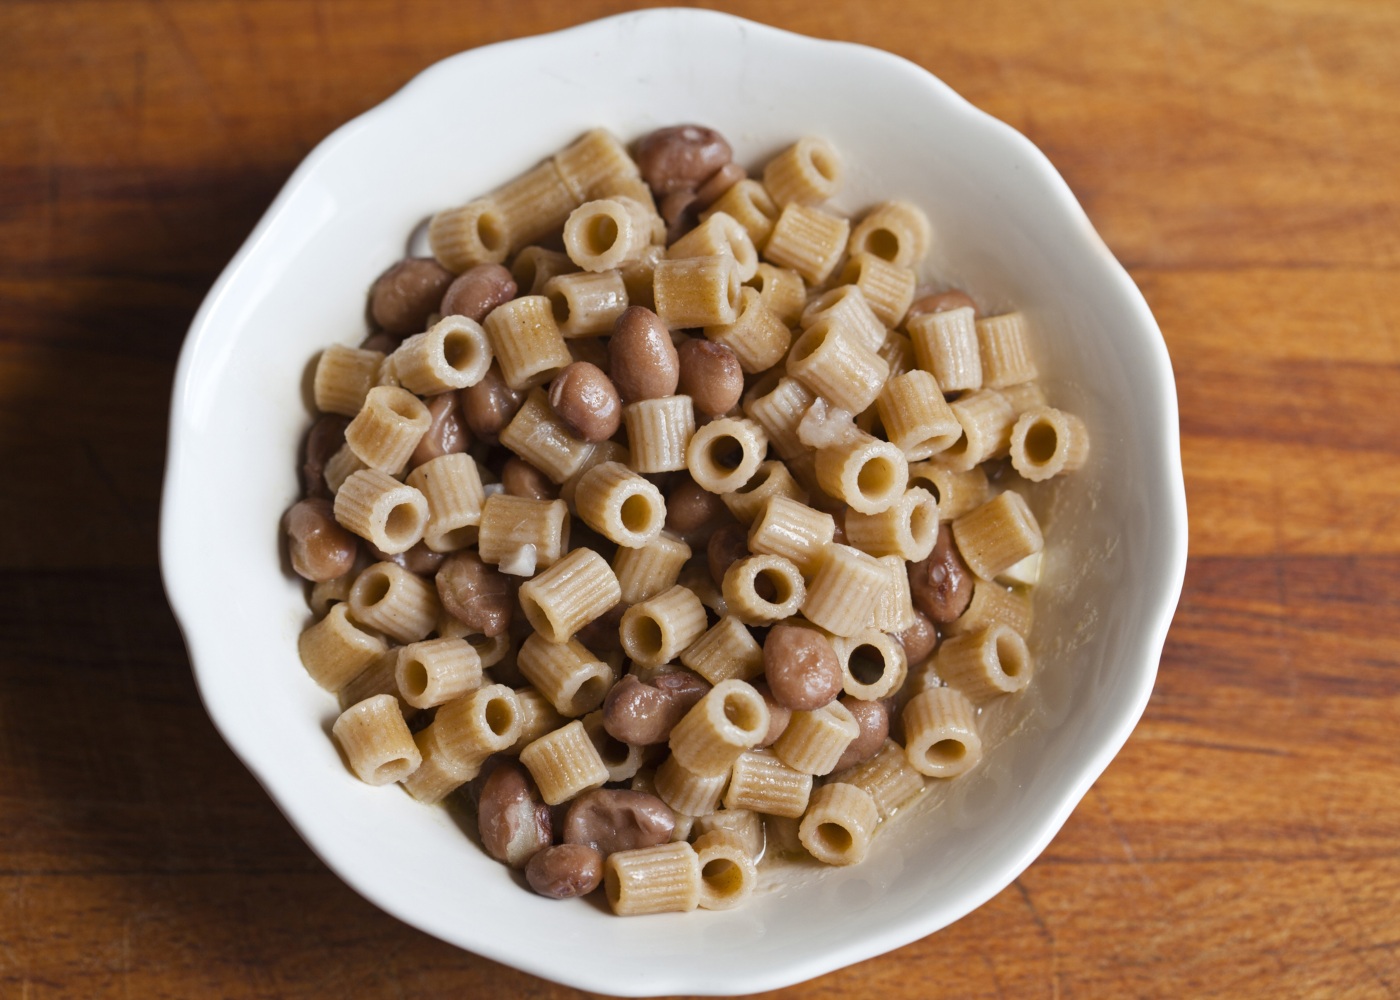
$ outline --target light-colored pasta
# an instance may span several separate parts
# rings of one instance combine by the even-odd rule
[[[847,541],[852,545],[876,557],[894,555],[911,562],[917,562],[928,557],[937,541],[939,521],[939,506],[931,493],[919,487],[909,488],[892,506],[877,514],[867,515],[853,510],[847,513],[845,523]]]
[[[1037,378],[1038,371],[1031,348],[1023,314],[1014,312],[980,319],[975,322],[983,371],[983,385],[993,389],[1028,382]]]
[[[346,428],[345,443],[367,467],[393,475],[400,474],[432,421],[427,408],[413,393],[398,387],[378,386],[368,391],[363,407]]]
[[[998,391],[1011,406],[1018,418],[1030,410],[1048,405],[1044,390],[1038,382],[1030,381],[1000,388]]]
[[[837,700],[813,711],[794,711],[787,727],[774,743],[772,749],[782,762],[795,770],[812,775],[824,775],[831,772],[847,747],[859,734],[860,728],[852,713]]]
[[[596,199],[630,200],[643,207],[645,221],[649,222],[651,245],[642,251],[643,255],[652,247],[664,244],[667,233],[667,226],[657,210],[655,199],[649,186],[639,177],[618,177],[602,179],[597,186]]]
[[[707,339],[731,348],[744,371],[751,374],[765,370],[780,361],[791,345],[791,333],[783,320],[764,303],[762,294],[750,287],[740,288],[736,317],[732,322],[706,326],[703,331]]]
[[[765,855],[778,858],[804,858],[808,856],[806,849],[801,843],[798,834],[801,820],[795,818],[764,815],[764,827],[766,847]]]
[[[630,465],[630,452],[625,446],[613,440],[600,442],[593,446],[575,472],[568,477],[560,486],[559,497],[572,506],[575,502],[577,486],[587,472],[598,465],[615,461],[626,465]]]
[[[730,810],[750,810],[760,813],[796,818],[805,813],[813,787],[813,775],[793,768],[782,762],[772,750],[747,750],[735,760],[731,770],[729,785],[724,797],[725,807]]]
[[[652,213],[647,205],[628,197],[614,197],[586,202],[573,210],[564,226],[564,249],[569,258],[584,271],[601,272],[617,268],[639,257],[652,241]]]
[[[565,643],[552,643],[539,634],[530,634],[521,645],[516,662],[521,673],[548,701],[560,715],[570,718],[582,716],[598,708],[616,679],[614,672],[608,664],[600,660],[578,640],[572,639]]]
[[[846,247],[851,225],[846,219],[813,207],[790,202],[782,210],[763,248],[763,256],[771,263],[797,271],[809,285],[817,285],[825,281],[834,269]]]
[[[844,692],[853,698],[870,701],[876,700],[895,694],[906,679],[908,665],[903,645],[891,635],[872,628],[865,630],[853,637],[834,636],[831,641],[841,667]]]
[[[324,470],[324,481],[331,494],[337,494],[347,479],[354,473],[368,469],[367,465],[357,457],[348,445],[344,444],[327,460]]]
[[[724,615],[698,639],[682,652],[680,662],[713,685],[732,678],[749,681],[762,675],[764,669],[763,650],[744,624],[734,615]]]
[[[908,337],[896,332],[890,332],[877,353],[886,361],[890,368],[890,378],[894,378],[915,369],[917,363],[912,343]]]
[[[621,590],[621,602],[630,605],[638,604],[665,591],[676,584],[682,568],[691,557],[693,551],[685,542],[663,531],[645,545],[637,548],[619,547],[612,564]]]
[[[630,305],[642,306],[655,311],[654,282],[654,272],[657,263],[665,258],[665,246],[654,244],[644,249],[636,259],[623,264],[619,269],[626,287]]]
[[[1032,659],[1024,639],[1010,626],[997,623],[980,630],[949,637],[940,645],[937,655],[937,669],[940,676],[951,686],[956,688],[974,702],[980,703],[1000,695],[1021,691],[1029,684],[1033,670]]]
[[[546,160],[498,188],[490,197],[505,220],[511,249],[517,249],[557,232],[579,202],[554,161]]]
[[[628,781],[638,773],[646,759],[646,748],[625,743],[612,737],[604,727],[603,714],[601,710],[591,712],[582,718],[584,729],[608,772],[608,783]]]
[[[392,695],[380,694],[361,701],[342,712],[332,727],[332,733],[357,777],[371,785],[391,784],[409,776],[421,763],[421,755]]]
[[[402,643],[418,642],[435,629],[440,608],[437,593],[433,584],[392,562],[380,562],[367,567],[356,579],[346,604],[355,621],[378,630]]]
[[[792,561],[777,555],[759,554],[735,561],[726,571],[722,584],[722,593],[728,612],[747,625],[766,625],[797,614],[807,596],[807,589],[801,572]]]
[[[520,586],[519,595],[520,608],[533,628],[551,642],[566,642],[582,627],[611,609],[621,598],[620,587],[611,567],[600,555],[588,548],[576,548],[548,569]]]
[[[748,536],[748,547],[752,553],[779,556],[792,562],[806,579],[811,579],[822,560],[825,549],[833,541],[836,525],[832,515],[785,496],[773,496],[766,503],[751,525]]]
[[[916,622],[909,583],[907,562],[898,555],[889,555],[878,559],[886,572],[886,580],[872,611],[870,627],[882,632],[898,634],[912,627]]]
[[[839,781],[856,786],[867,792],[875,803],[881,820],[889,819],[921,793],[925,787],[924,776],[911,766],[903,746],[888,738],[879,752],[868,760],[833,777]]]
[[[852,230],[848,250],[852,255],[868,253],[897,266],[916,270],[927,254],[932,241],[932,230],[927,216],[921,208],[909,202],[896,200],[882,203],[873,207]]]
[[[592,337],[610,333],[617,319],[630,305],[626,285],[619,270],[611,269],[599,272],[582,271],[557,275],[544,284],[542,292],[551,302],[561,334],[566,338]]]
[[[349,604],[339,603],[332,606],[325,616],[302,632],[298,640],[298,652],[302,663],[313,680],[321,687],[333,693],[340,690],[386,651],[386,644],[381,637],[362,628],[348,617]]]
[[[639,173],[638,167],[621,142],[605,129],[595,127],[556,154],[553,159],[562,177],[580,203],[588,199],[597,197],[601,187],[618,179],[635,178]]]
[[[539,385],[547,381],[573,361],[554,316],[553,306],[548,297],[541,295],[525,295],[496,306],[486,317],[483,325],[502,377],[510,388],[520,390]]]
[[[691,398],[683,394],[631,402],[623,408],[623,420],[630,450],[630,466],[637,472],[647,474],[685,469],[687,445],[695,432],[695,416]]]
[[[738,265],[729,253],[703,256],[658,260],[653,270],[653,290],[656,314],[669,329],[717,326],[734,323],[738,316],[742,284]]]
[[[759,292],[761,303],[786,324],[791,326],[797,324],[804,310],[807,299],[806,285],[800,274],[793,270],[779,267],[762,261],[757,267],[754,278],[747,283]]]
[[[927,461],[909,465],[909,484],[927,489],[937,500],[941,520],[950,521],[979,506],[990,498],[990,486],[985,472],[980,467],[962,471],[950,469],[936,462]]]
[[[734,258],[740,283],[745,282],[755,275],[758,264],[758,254],[744,226],[727,213],[721,211],[708,214],[705,220],[667,248],[667,258],[675,259],[726,254]]]
[[[1015,490],[1007,490],[952,522],[953,535],[963,559],[976,576],[990,580],[1015,563],[1043,548],[1043,535],[1034,515],[1023,497]]]
[[[729,778],[729,773],[727,769],[716,775],[700,775],[687,769],[673,755],[667,757],[657,769],[654,781],[656,794],[677,813],[688,816],[702,816],[714,812],[718,807]]]
[[[890,378],[884,385],[876,401],[877,410],[888,440],[897,446],[911,462],[923,460],[952,446],[964,432],[954,412],[945,400],[940,387],[932,374],[920,368]]]
[[[755,862],[738,836],[726,830],[715,830],[699,835],[693,845],[700,869],[699,906],[704,909],[717,910],[731,909],[742,904],[752,894],[757,883],[757,870]]]
[[[517,555],[524,546],[533,546],[534,565],[542,569],[553,566],[568,549],[570,519],[567,506],[562,500],[547,501],[495,492],[483,504],[479,528],[478,551],[483,562],[499,565]]]
[[[784,462],[774,460],[761,462],[751,480],[735,491],[721,495],[721,499],[730,512],[741,524],[751,525],[772,497],[785,497],[804,504],[808,498],[808,492],[794,479]]]
[[[354,417],[362,407],[369,390],[375,386],[378,370],[385,357],[381,352],[348,347],[343,345],[332,345],[324,350],[318,359],[313,378],[313,397],[316,408],[321,412]]]
[[[831,143],[818,137],[805,137],[771,159],[764,168],[763,185],[778,206],[785,206],[791,203],[803,205],[816,205],[833,197],[839,188],[844,171],[840,155]]]
[[[962,434],[955,442],[934,456],[934,461],[955,470],[966,471],[990,459],[1007,454],[1015,415],[1009,403],[995,390],[983,389],[967,393],[954,400],[950,406],[962,429]]]
[[[579,719],[575,719],[564,726],[540,737],[522,749],[520,759],[534,779],[543,800],[550,805],[557,805],[593,788],[601,787],[608,779],[608,771]]]
[[[428,233],[431,250],[437,261],[450,271],[460,273],[478,264],[503,262],[515,242],[506,217],[492,197],[475,199],[463,206],[438,212],[431,220]]]
[[[917,277],[913,268],[896,265],[869,252],[856,252],[851,254],[841,273],[841,281],[859,287],[871,309],[886,327],[895,327],[901,323],[913,300],[917,284]]]
[[[505,752],[518,755],[521,750],[538,738],[565,725],[569,720],[560,714],[538,690],[533,687],[515,688],[520,726],[520,730],[516,740]]]
[[[979,630],[993,624],[1004,624],[1024,637],[1029,634],[1032,617],[1032,606],[1029,596],[1021,590],[1004,586],[997,582],[974,578],[972,598],[963,614],[943,628],[946,633],[952,635]]]
[[[833,543],[825,548],[823,557],[809,586],[801,611],[807,619],[835,635],[854,636],[866,627],[886,580],[886,568],[875,558],[851,546]]]
[[[857,285],[846,283],[822,293],[806,305],[801,315],[801,325],[806,330],[824,320],[830,320],[834,326],[847,332],[855,341],[873,352],[878,353],[888,334],[887,325],[874,312],[861,289]]]
[[[858,432],[835,444],[817,449],[815,461],[815,476],[823,491],[829,496],[843,501],[856,512],[876,515],[894,505],[905,493],[908,477],[908,464],[902,453],[895,445]]]
[[[376,695],[388,695],[394,698],[403,717],[408,720],[418,715],[419,711],[402,698],[398,688],[396,670],[401,647],[391,647],[384,651],[337,692],[340,706],[344,709]]]
[[[447,316],[436,323],[428,331],[406,338],[392,355],[395,374],[401,386],[421,396],[433,395],[474,385],[484,377],[494,357],[484,329],[473,319],[463,316]]]
[[[450,453],[430,460],[414,468],[406,478],[407,484],[420,492],[426,500],[429,512],[423,533],[423,543],[433,552],[452,552],[463,548],[477,541],[484,499],[484,490],[475,460],[467,453]]]
[[[622,916],[672,912],[690,912],[698,907],[700,899],[701,868],[698,856],[689,843],[674,842],[651,847],[615,852],[609,855],[604,863],[604,885],[606,897],[614,913]]]
[[[722,416],[705,424],[692,435],[686,449],[686,466],[696,484],[712,493],[721,494],[730,493],[745,486],[757,470],[767,451],[767,436],[760,424],[748,419]]]
[[[484,668],[498,667],[508,663],[513,663],[514,641],[507,631],[492,637],[486,636],[478,632],[472,632],[457,637],[466,639],[476,650]]]
[[[980,349],[975,326],[974,311],[970,306],[956,309],[920,314],[906,320],[905,327],[911,338],[919,367],[931,373],[944,392],[981,389],[983,378]]]
[[[751,859],[758,861],[764,853],[764,839],[763,820],[759,813],[746,809],[733,809],[726,807],[694,820],[692,831],[697,838],[716,831],[722,831],[735,838],[739,846]]]
[[[875,402],[888,376],[889,365],[872,349],[861,343],[849,328],[838,324],[834,318],[828,316],[816,321],[794,343],[787,357],[787,373],[801,380],[814,393],[850,413],[859,413]]]
[[[783,375],[768,393],[747,399],[744,404],[744,412],[763,427],[773,448],[789,463],[806,452],[806,446],[801,442],[797,430],[804,415],[817,397],[811,390],[795,378]]]
[[[818,860],[831,865],[848,865],[860,862],[866,857],[880,815],[871,795],[856,786],[838,782],[822,786],[813,794],[811,803],[799,827],[799,838],[810,853]]]
[[[669,744],[673,757],[690,772],[706,778],[727,774],[740,753],[755,746],[766,734],[769,724],[769,711],[762,695],[746,682],[732,678],[718,683],[700,699],[672,729]]]
[[[438,707],[432,722],[414,737],[422,757],[422,765],[403,781],[405,789],[418,800],[429,803],[439,802],[454,790],[478,775],[484,761],[493,753],[509,750],[519,736],[520,726],[518,703],[512,690],[499,683],[479,688]]]
[[[763,185],[756,180],[745,178],[735,183],[718,198],[700,217],[703,223],[712,215],[722,213],[735,219],[746,231],[755,248],[762,248],[770,235],[779,214],[779,209]]]
[[[1089,444],[1087,428],[1079,417],[1048,406],[1040,406],[1026,411],[1017,418],[1010,435],[1009,452],[1012,465],[1026,480],[1037,482],[1080,469],[1087,459]]]
[[[482,685],[482,665],[476,650],[462,638],[438,638],[416,642],[400,648],[395,669],[395,683],[400,696],[414,708],[427,709],[459,697]]]
[[[547,283],[555,276],[579,272],[577,266],[562,252],[534,245],[519,250],[511,264],[511,271],[520,295],[542,295]]]
[[[902,716],[905,733],[905,756],[910,766],[925,776],[936,778],[949,778],[965,773],[977,764],[982,754],[982,742],[976,725],[975,710],[971,702],[960,692],[950,687],[934,687],[916,695],[904,708]]]
[[[656,596],[634,605],[623,614],[619,629],[619,636],[623,649],[631,660],[644,666],[655,666],[673,661],[703,634],[708,626],[705,609],[698,597],[685,587],[676,585]]]
[[[619,462],[608,462],[594,467],[581,478],[575,491],[574,505],[579,517],[588,525],[610,540],[626,548],[640,548],[648,545],[659,536],[664,527],[666,516],[665,500],[656,486]]]
[[[420,765],[401,781],[406,791],[417,800],[426,804],[437,804],[479,773],[479,764],[473,765],[471,761],[460,759],[441,743],[441,731],[430,725],[415,734],[413,738],[421,759]]]

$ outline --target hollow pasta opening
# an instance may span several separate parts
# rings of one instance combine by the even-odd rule
[[[738,494],[748,494],[768,484],[774,475],[775,466],[768,463],[761,465],[754,476],[746,483],[733,491]]]
[[[619,237],[619,228],[617,222],[611,215],[600,213],[590,218],[584,231],[585,250],[594,255],[601,255],[612,249]]]
[[[967,749],[964,743],[956,739],[946,738],[937,741],[930,746],[925,753],[925,758],[930,765],[938,766],[956,763],[966,755]]]
[[[820,326],[806,332],[792,347],[788,362],[790,371],[793,364],[807,359],[823,345],[830,329],[824,326]]]
[[[854,842],[854,838],[849,830],[840,824],[833,822],[825,822],[818,825],[815,836],[819,843],[829,852],[833,854],[843,854],[851,850]]]
[[[1027,668],[1024,655],[1025,649],[1023,643],[1019,642],[1013,633],[1005,633],[998,636],[995,643],[995,653],[1001,669],[1006,676],[1016,678]]]
[[[622,525],[627,531],[635,533],[643,533],[653,526],[653,508],[650,499],[645,495],[638,493],[627,497],[622,503],[619,511],[619,515]]]
[[[556,290],[546,294],[552,309],[552,313],[556,323],[561,325],[568,322],[570,314],[570,307],[567,298],[560,292]]]
[[[725,897],[734,895],[742,890],[744,882],[743,872],[732,860],[725,858],[715,858],[706,863],[701,869],[701,878],[715,895]]]
[[[884,675],[886,664],[882,652],[875,646],[868,644],[862,644],[852,651],[848,659],[848,666],[851,676],[861,685],[871,685],[877,683]]]
[[[1025,437],[1024,448],[1027,458],[1036,465],[1044,465],[1053,459],[1059,447],[1059,438],[1056,428],[1049,421],[1036,421],[1028,430]]]
[[[595,706],[601,703],[606,695],[609,684],[608,679],[597,675],[587,678],[578,688],[572,700],[576,705],[585,706]]]
[[[728,721],[743,731],[749,733],[757,731],[762,722],[766,729],[766,722],[759,717],[758,706],[753,699],[740,692],[731,692],[724,699],[722,705],[723,714]]]
[[[828,149],[821,146],[813,146],[809,152],[809,161],[816,172],[825,181],[829,183],[833,182],[837,176],[839,168],[836,160]]]
[[[514,723],[516,711],[510,702],[502,698],[493,698],[487,701],[483,715],[486,725],[495,735],[500,736],[508,732]]]
[[[923,547],[935,543],[939,523],[937,506],[936,502],[922,502],[915,505],[911,513],[909,524],[909,530],[916,547]]]
[[[375,783],[388,784],[398,780],[405,775],[410,766],[410,762],[407,758],[400,756],[381,763],[375,770],[373,775]]]
[[[484,212],[478,216],[477,225],[477,237],[482,246],[487,250],[492,253],[506,249],[507,239],[502,219],[493,213]]]
[[[365,608],[370,608],[378,604],[388,597],[391,589],[392,583],[387,574],[381,571],[367,572],[357,581],[361,606]]]
[[[388,398],[384,400],[384,405],[395,415],[405,420],[413,420],[421,407],[416,398],[409,394],[392,393],[394,394],[386,394]]]
[[[861,467],[857,475],[857,487],[861,494],[870,499],[877,500],[888,494],[897,484],[897,477],[895,465],[888,457],[877,455],[866,461]]]
[[[881,227],[873,229],[868,235],[866,242],[866,251],[887,261],[893,261],[899,256],[900,242],[898,236],[889,229]]]
[[[732,472],[741,465],[745,456],[745,450],[741,442],[733,436],[727,435],[719,435],[710,442],[707,451],[708,460],[717,468],[725,472]]]
[[[453,331],[446,335],[443,342],[443,350],[444,358],[449,366],[458,371],[465,371],[475,366],[479,359],[479,344],[476,338],[463,331]]]
[[[408,662],[405,667],[402,693],[408,697],[417,698],[426,693],[429,681],[427,666],[420,660],[414,659]]]
[[[596,749],[605,765],[610,768],[617,768],[627,763],[632,749],[624,742],[614,738],[600,725],[590,733]]]
[[[633,620],[631,630],[634,647],[643,655],[656,656],[661,650],[664,639],[664,635],[661,625],[656,619],[646,615],[641,615]]]
[[[409,503],[400,503],[391,509],[385,521],[384,534],[395,545],[408,541],[421,532],[422,524],[418,508]]]

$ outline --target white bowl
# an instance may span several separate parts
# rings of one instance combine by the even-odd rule
[[[1186,536],[1174,383],[1162,338],[1139,292],[1097,236],[1063,180],[1026,138],[975,109],[918,66],[877,50],[797,36],[729,16],[694,10],[650,10],[464,53],[432,66],[389,100],[326,138],[297,170],[203,303],[182,351],[174,393],[160,544],[167,591],[184,631],[204,703],[220,731],[318,855],[358,892],[401,920],[454,944],[549,979],[608,994],[732,994],[778,988],[902,946],[960,918],[1004,888],[1040,853],[1128,736],[1145,706],[1184,572]],[[851,212],[882,198],[907,197],[926,207],[938,235],[928,274],[969,290],[986,308],[1022,308],[1038,331],[1051,399],[1086,418],[1093,433],[1092,461],[1081,473],[1036,494],[1050,540],[1033,644],[1040,670],[1028,693],[1000,714],[1008,732],[977,770],[890,824],[859,867],[782,873],[743,909],[626,919],[585,901],[555,902],[531,894],[478,848],[444,809],[424,807],[396,789],[364,786],[346,770],[327,732],[338,706],[299,666],[295,638],[307,622],[302,587],[279,559],[279,515],[297,498],[297,445],[310,420],[301,385],[309,362],[326,343],[361,339],[365,290],[428,214],[497,185],[598,124],[629,140],[656,127],[691,120],[718,127],[749,166],[807,133],[829,137],[847,158],[849,180],[836,205]]]

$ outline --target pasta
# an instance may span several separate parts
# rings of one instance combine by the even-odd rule
[[[808,863],[853,864],[867,855],[879,828],[917,800],[927,785],[972,771],[987,752],[980,706],[1025,690],[1040,667],[1031,657],[1032,595],[1045,568],[1036,483],[1085,468],[1091,453],[1086,421],[1053,403],[1040,376],[1041,330],[1021,311],[982,316],[963,293],[921,294],[934,229],[922,208],[896,198],[851,217],[828,204],[843,180],[842,153],[821,137],[800,137],[749,178],[733,164],[701,190],[703,210],[676,208],[677,177],[597,128],[514,178],[431,218],[427,241],[442,267],[488,276],[501,293],[476,315],[458,299],[413,329],[375,333],[375,348],[331,345],[317,359],[311,385],[315,408],[349,426],[306,463],[316,500],[285,523],[315,618],[296,640],[307,675],[340,703],[331,733],[354,777],[436,804],[492,773],[491,755],[517,756],[523,781],[555,812],[602,785],[629,787],[672,811],[671,842],[606,854],[603,891],[618,915],[732,908],[754,892],[763,854],[800,853]],[[924,584],[943,544],[960,558],[964,602],[932,625]],[[829,693],[793,695],[786,671],[813,671]],[[731,380],[716,394],[688,363],[700,356]],[[871,737],[870,712],[889,720],[890,736]],[[647,138],[685,142],[688,127]],[[338,548],[312,569],[307,552]]]

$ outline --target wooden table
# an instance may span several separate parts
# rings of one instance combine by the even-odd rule
[[[1191,564],[1155,694],[1136,733],[1040,860],[985,907],[931,938],[774,996],[885,997],[1400,996],[1400,143],[1400,6],[1368,0],[1122,3],[1118,0],[729,4],[731,11],[801,32],[883,46],[929,67],[974,103],[1025,132],[1059,167],[1156,312],[1176,364],[1191,520]],[[398,923],[355,895],[319,863],[216,735],[202,711],[156,569],[156,522],[169,390],[178,347],[201,297],[299,159],[333,127],[385,98],[426,64],[461,49],[568,25],[632,6],[626,2],[311,2],[307,0],[9,0],[0,7],[0,824],[0,993],[6,997],[573,996],[569,991],[460,951]]]

